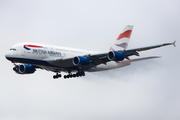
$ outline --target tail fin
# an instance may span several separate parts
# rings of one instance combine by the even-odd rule
[[[123,50],[127,49],[128,43],[132,32],[133,26],[132,25],[129,25],[125,26],[125,27],[122,32],[118,37],[115,42],[111,47],[110,50],[112,51]]]

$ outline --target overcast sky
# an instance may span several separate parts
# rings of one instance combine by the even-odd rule
[[[180,36],[180,0],[152,0],[148,1],[140,0],[92,0],[88,1],[82,0],[78,0],[74,1],[70,0],[66,1],[62,0],[0,0],[0,42],[1,46],[0,57],[1,67],[0,71],[1,75],[0,84],[0,120],[93,120],[120,120],[180,120],[180,112],[180,59],[179,55],[180,49],[180,44],[179,40]],[[80,78],[74,78],[66,80],[62,79],[54,80],[52,77],[55,73],[39,70],[33,75],[18,75],[12,70],[13,64],[5,59],[4,55],[12,45],[21,42],[34,42],[55,45],[77,48],[96,51],[107,51],[124,27],[126,25],[134,25],[133,31],[128,48],[133,48],[161,44],[165,42],[170,42],[177,41],[177,47],[169,46],[139,53],[141,57],[152,56],[161,56],[161,58],[133,63],[130,66],[105,72],[93,73],[87,73],[86,77]]]

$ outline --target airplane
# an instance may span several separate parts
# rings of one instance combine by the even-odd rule
[[[133,62],[150,59],[157,58],[159,57],[157,56],[132,59],[128,57],[135,55],[135,56],[139,56],[138,52],[152,49],[169,45],[174,45],[175,48],[175,41],[172,43],[167,43],[156,45],[138,48],[132,49],[127,49],[127,48],[131,34],[133,29],[133,25],[126,25],[125,27],[108,51],[103,53],[99,52],[83,50],[65,47],[55,46],[43,44],[31,43],[20,43],[13,46],[10,49],[5,55],[6,59],[7,59],[13,63],[14,63],[15,67],[13,67],[13,70],[18,74],[30,74],[34,73],[37,69],[40,69],[54,72],[57,73],[53,76],[54,80],[62,76],[60,72],[66,72],[67,74],[68,75],[64,75],[64,79],[78,77],[85,76],[85,72],[96,72],[110,70],[127,66],[131,64],[131,62]]]

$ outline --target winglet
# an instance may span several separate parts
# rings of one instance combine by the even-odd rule
[[[171,44],[175,45],[173,46],[176,47],[175,43],[177,42],[175,41]]]

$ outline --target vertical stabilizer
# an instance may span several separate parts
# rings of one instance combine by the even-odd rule
[[[125,26],[125,27],[122,32],[118,37],[114,43],[110,48],[111,51],[123,50],[127,49],[128,43],[132,32],[133,26],[132,25],[129,25]]]

